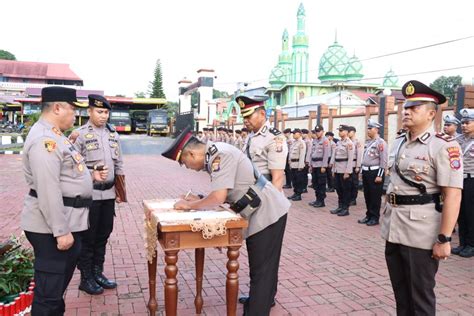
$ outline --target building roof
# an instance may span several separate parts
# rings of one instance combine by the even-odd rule
[[[81,81],[83,80],[71,70],[68,64],[33,62],[18,61],[4,60],[0,60],[0,75],[13,78],[36,79],[42,79],[46,80],[51,79],[62,80]]]

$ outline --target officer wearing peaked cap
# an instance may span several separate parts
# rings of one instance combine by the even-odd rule
[[[456,138],[461,135],[456,131],[461,123],[454,115],[446,115],[443,119],[444,122],[443,131],[445,133]]]
[[[290,204],[280,191],[276,188],[264,177],[259,172],[245,154],[231,145],[219,142],[203,144],[194,137],[187,128],[162,155],[183,164],[188,168],[198,171],[203,170],[211,175],[211,191],[208,196],[201,199],[191,195],[185,200],[180,200],[175,204],[175,208],[187,210],[192,209],[208,209],[227,202],[231,205],[231,209],[240,214],[250,222],[245,234],[249,263],[250,277],[250,299],[245,300],[244,315],[255,316],[266,316],[270,314],[270,310],[274,296],[274,285],[278,278],[278,269],[283,236],[286,223],[286,217]]]
[[[388,157],[388,148],[386,142],[379,135],[379,131],[382,126],[380,123],[369,119],[367,125],[367,134],[368,138],[366,141],[362,157],[362,176],[364,192],[364,196],[366,205],[366,216],[362,219],[358,220],[358,223],[373,226],[378,224],[380,215],[381,199],[383,191],[383,185],[385,177],[385,171],[387,167]]]
[[[294,194],[287,198],[294,201],[302,201],[301,194],[303,193],[305,186],[305,173],[307,173],[306,168],[306,144],[302,137],[302,133],[300,129],[296,128],[292,132],[294,141],[291,146],[289,150],[288,162],[291,169],[293,188],[294,186]]]
[[[463,188],[461,206],[458,220],[460,245],[457,247],[452,249],[452,253],[467,258],[474,256],[474,214],[473,210],[474,200],[474,119],[474,109],[464,109],[460,110],[462,129],[463,134],[456,139],[461,145],[462,156],[464,165],[463,184]]]
[[[88,231],[84,235],[83,248],[78,263],[78,267],[81,272],[81,280],[79,289],[91,295],[100,294],[106,289],[112,289],[117,286],[115,282],[108,279],[103,273],[107,241],[112,231],[115,213],[115,203],[126,202],[125,181],[120,139],[118,134],[112,126],[107,123],[110,114],[111,106],[107,99],[100,95],[92,94],[88,96],[89,102],[89,121],[75,131],[78,135],[74,143],[76,147],[85,158],[85,163],[90,170],[106,168],[110,171],[105,182],[94,182],[93,201],[90,210],[89,220],[90,224]]]
[[[307,162],[309,163],[312,176],[312,184],[315,191],[316,199],[308,204],[312,206],[318,208],[325,206],[327,176],[326,175],[330,153],[331,150],[329,140],[324,135],[324,129],[320,124],[314,127],[313,140],[310,153],[307,158]]]
[[[26,139],[23,151],[23,168],[29,192],[25,198],[21,219],[21,226],[34,249],[35,256],[34,273],[36,286],[31,311],[32,315],[63,315],[65,311],[64,293],[73,275],[81,248],[81,235],[88,227],[89,206],[92,202],[92,182],[91,175],[84,162],[84,158],[64,135],[64,131],[72,127],[75,121],[75,107],[85,106],[77,102],[75,89],[61,87],[46,87],[41,90],[42,103],[40,119],[32,127]],[[92,172],[94,180],[99,181],[107,178],[107,170]]]
[[[236,102],[239,104],[244,123],[250,133],[246,145],[246,153],[260,173],[270,181],[271,181],[274,187],[281,191],[284,179],[284,172],[288,151],[288,147],[284,135],[277,129],[272,127],[266,117],[265,102],[269,96],[252,96],[244,94],[236,97]],[[284,225],[280,235],[276,236],[276,244],[282,242],[284,230],[286,223],[287,213],[279,219]],[[278,278],[274,278],[272,286],[273,288],[272,303],[277,291]],[[244,297],[239,298],[239,302],[245,304],[249,301],[249,297]],[[276,261],[279,260],[281,252],[279,250]],[[276,275],[279,275],[277,270]],[[251,303],[253,298],[250,298]]]
[[[447,101],[443,95],[420,82],[412,80],[403,85],[402,92],[405,97],[402,123],[407,132],[398,136],[393,145],[389,166],[390,170],[390,183],[387,189],[387,203],[382,219],[382,236],[386,241],[385,256],[396,301],[397,315],[436,315],[435,277],[439,264],[439,259],[448,259],[451,249],[450,242],[452,233],[459,211],[463,181],[463,164],[461,158],[461,149],[454,137],[434,131],[433,122],[439,105]]]

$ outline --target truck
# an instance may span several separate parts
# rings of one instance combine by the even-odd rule
[[[130,116],[129,110],[113,110],[110,116],[109,123],[114,126],[117,132],[126,133],[130,133],[132,129],[132,122]]]
[[[147,128],[147,133],[150,137],[155,134],[159,134],[163,136],[168,136],[170,132],[169,128],[168,119],[168,114],[166,110],[160,109],[157,109],[148,111]]]
[[[147,131],[147,127],[148,111],[146,111],[138,110],[131,113],[132,121],[132,131],[133,133],[137,133],[141,132],[146,133]]]

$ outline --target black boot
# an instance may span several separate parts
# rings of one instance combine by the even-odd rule
[[[340,203],[337,208],[330,210],[331,215],[332,214],[336,214],[338,213],[342,210],[342,206]]]
[[[308,205],[313,206],[319,203],[319,201],[317,200],[314,201],[310,202],[309,201]]]
[[[108,279],[104,276],[102,267],[98,266],[94,266],[93,269],[93,274],[96,282],[105,289],[113,289],[117,287],[117,286],[116,282],[113,281]]]
[[[301,201],[302,200],[301,195],[302,194],[298,194],[296,195],[291,199],[294,201]]]
[[[96,281],[93,276],[91,271],[88,268],[87,270],[83,269],[82,271],[81,269],[81,281],[79,286],[79,290],[81,290],[91,295],[97,295],[102,294],[104,290]]]
[[[288,197],[286,197],[290,200],[291,200],[297,195],[295,192],[294,194]]]
[[[347,208],[342,209],[341,211],[336,214],[339,216],[348,216],[349,214],[349,209]]]
[[[463,250],[465,246],[463,245],[459,245],[458,247],[452,248],[451,253],[457,255],[459,255],[462,250]]]
[[[313,207],[318,208],[325,207],[325,205],[324,201],[319,201],[313,205]]]

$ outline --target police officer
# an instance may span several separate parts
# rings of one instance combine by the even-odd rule
[[[383,188],[383,184],[385,179],[385,170],[387,169],[388,155],[388,150],[386,142],[379,135],[379,129],[383,126],[379,123],[370,119],[369,118],[367,126],[367,132],[368,138],[366,141],[363,154],[362,165],[362,177],[366,207],[366,216],[362,219],[358,220],[358,223],[370,226],[378,225],[380,214],[381,200]]]
[[[331,214],[336,214],[339,216],[345,216],[349,215],[349,207],[350,203],[352,182],[351,175],[354,169],[354,153],[355,149],[353,144],[348,135],[350,128],[348,125],[339,125],[339,136],[342,138],[337,143],[336,147],[333,152],[330,164],[332,166],[332,170],[335,180],[335,184],[338,197],[338,207],[330,211]]]
[[[248,132],[249,132],[247,128],[245,127],[244,126],[241,130],[242,145],[241,148],[242,151],[245,151],[248,140]]]
[[[32,315],[63,315],[65,311],[64,293],[72,277],[81,248],[81,235],[88,227],[89,206],[92,202],[92,183],[91,174],[84,163],[84,158],[74,147],[72,143],[63,135],[64,131],[72,127],[75,121],[75,106],[83,106],[77,102],[75,89],[62,87],[46,87],[41,90],[42,103],[40,120],[32,126],[25,143],[23,153],[23,167],[27,184],[30,190],[24,201],[24,206],[21,216],[21,226],[34,249],[35,256],[34,273],[35,282],[34,297],[32,305]],[[92,172],[94,181],[103,181],[107,176],[107,170]]]
[[[332,169],[329,163],[331,160],[332,152],[335,150],[336,144],[334,140],[334,133],[329,131],[325,133],[325,136],[328,140],[330,145],[330,149],[328,161],[328,167],[326,172],[327,178],[327,188],[326,192],[333,192],[335,191],[334,186],[334,179]]]
[[[242,150],[243,144],[243,142],[241,134],[242,134],[241,130],[235,130],[235,134],[236,134],[234,143],[233,145],[240,150]]]
[[[326,182],[327,178],[326,175],[328,164],[328,159],[330,155],[330,147],[329,140],[324,136],[324,128],[320,125],[316,125],[313,132],[314,138],[309,156],[307,158],[308,164],[309,162],[312,176],[312,182],[316,197],[315,201],[308,203],[312,206],[318,208],[325,206],[326,190]]]
[[[397,137],[393,145],[394,159],[389,160],[390,174],[390,182],[387,192],[387,203],[382,219],[382,236],[386,241],[385,256],[395,297],[398,315],[436,315],[435,278],[440,259],[446,259],[450,254],[450,245],[451,235],[459,212],[463,175],[460,145],[450,136],[442,133],[438,134],[433,130],[433,122],[439,105],[446,101],[446,97],[418,81],[412,80],[403,85],[402,92],[405,97],[402,123],[408,132]]]
[[[86,124],[76,130],[78,134],[75,145],[84,157],[87,167],[91,170],[107,167],[109,171],[108,177],[105,182],[94,184],[93,201],[90,211],[89,220],[90,225],[88,231],[84,234],[83,247],[78,263],[78,267],[81,271],[81,281],[78,289],[92,295],[101,294],[104,289],[112,289],[116,287],[116,283],[104,276],[103,272],[107,241],[112,231],[115,212],[115,202],[125,202],[123,194],[116,196],[116,180],[124,183],[123,163],[119,135],[111,125],[107,123],[111,109],[110,103],[103,96],[92,94],[88,96],[89,102],[88,114],[90,118]]]
[[[204,142],[204,138],[203,131],[199,131],[198,130],[197,135],[196,137],[202,142]]]
[[[201,199],[195,196],[188,196],[188,200],[180,200],[175,205],[175,209],[206,209],[217,206],[226,202],[230,204],[231,208],[249,221],[248,229],[244,233],[248,254],[250,277],[250,298],[244,302],[244,315],[259,316],[269,315],[274,297],[274,284],[277,280],[280,255],[288,211],[290,204],[283,194],[266,179],[244,153],[229,144],[219,143],[213,143],[203,144],[193,137],[188,129],[179,136],[166,152],[162,153],[164,157],[177,161],[189,168],[197,171],[204,170],[211,175],[211,191],[208,196]]]
[[[454,115],[446,115],[443,119],[444,123],[443,130],[444,133],[454,137],[456,138],[462,135],[456,132],[458,128],[461,123]]]
[[[288,156],[286,159],[285,171],[284,169],[285,175],[285,185],[282,187],[285,189],[291,189],[292,187],[292,179],[291,168],[289,167]],[[288,149],[292,147],[291,146],[293,142],[293,140],[291,136],[291,130],[290,128],[286,128],[283,132],[286,139],[286,141]]]
[[[287,198],[294,201],[302,201],[301,194],[303,193],[305,182],[305,173],[308,173],[305,171],[306,161],[306,143],[302,139],[302,134],[300,129],[296,128],[292,131],[293,135],[293,142],[289,152],[288,160],[291,171],[294,194]]]
[[[310,165],[309,166],[308,158],[310,154],[313,141],[310,135],[310,133],[308,129],[301,129],[302,135],[302,139],[305,143],[306,144],[306,148],[304,177],[303,193],[308,193],[307,189],[309,180],[308,174]]]
[[[460,111],[461,117],[461,121],[463,134],[459,137],[457,139],[461,146],[464,167],[462,199],[458,221],[460,245],[457,247],[452,249],[452,253],[468,258],[474,256],[474,214],[473,210],[474,200],[474,109],[463,109]]]
[[[350,206],[356,205],[357,198],[358,194],[359,182],[359,177],[361,165],[362,164],[363,148],[360,141],[356,137],[356,129],[354,126],[350,126],[349,134],[348,135],[354,145],[355,150],[354,153],[354,167],[353,172],[351,176],[351,184],[352,182],[351,190]]]

